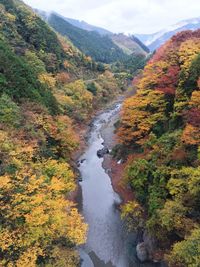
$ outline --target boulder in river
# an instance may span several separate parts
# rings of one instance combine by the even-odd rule
[[[144,262],[148,260],[148,252],[144,242],[140,243],[136,246],[136,248],[137,258],[142,262]]]
[[[100,158],[102,158],[105,154],[109,154],[109,149],[106,147],[103,148],[97,151],[97,156]]]
[[[82,182],[83,180],[81,176],[79,176],[78,179],[79,182]]]
[[[78,161],[76,162],[78,169],[80,166],[80,161]]]
[[[86,159],[83,159],[79,160],[76,162],[78,168],[79,167],[80,167],[82,163],[83,163],[87,160]]]

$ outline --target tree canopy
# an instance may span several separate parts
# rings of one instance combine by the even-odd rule
[[[159,49],[148,63],[143,72],[136,82],[137,94],[126,100],[123,106],[118,134],[118,140],[129,153],[126,157],[128,159],[125,171],[125,180],[131,187],[138,201],[145,209],[147,219],[145,227],[156,236],[161,249],[167,250],[166,259],[170,266],[197,267],[199,263],[199,254],[200,204],[199,200],[200,194],[199,190],[200,184],[200,159],[199,155],[200,145],[200,88],[199,84],[200,74],[200,30],[179,33]],[[131,225],[130,215],[134,216],[130,209],[124,209],[123,217],[128,217]],[[140,222],[141,213],[137,222]]]

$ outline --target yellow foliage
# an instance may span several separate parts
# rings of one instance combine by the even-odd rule
[[[0,234],[0,247],[12,254],[17,252],[18,257],[15,262],[10,261],[12,257],[6,260],[15,266],[36,266],[37,257],[47,253],[46,249],[51,247],[55,240],[62,238],[69,240],[73,244],[79,245],[85,243],[87,227],[83,222],[83,218],[79,214],[73,203],[65,198],[64,193],[67,193],[75,189],[74,175],[67,163],[60,163],[55,160],[47,160],[43,162],[32,164],[32,168],[28,167],[21,170],[17,174],[1,176],[0,179],[4,183],[1,183],[0,192],[1,199],[0,204],[3,208],[1,213],[6,223],[2,223]],[[11,250],[14,245],[15,251]],[[12,229],[9,225],[13,225]]]
[[[54,88],[56,84],[56,79],[54,77],[53,78],[51,74],[47,73],[41,73],[43,74],[39,74],[38,78],[41,83],[48,86],[48,87],[53,88]]]
[[[37,247],[32,247],[30,248],[22,254],[16,262],[16,267],[34,267],[36,266],[36,262],[38,255],[42,256],[43,254],[43,252],[41,248]]]
[[[59,97],[60,101],[64,103],[63,109],[64,107],[65,109],[65,105],[69,105],[67,106],[70,107],[72,114],[70,115],[74,117],[78,116],[83,118],[81,119],[87,119],[88,117],[91,113],[93,105],[93,97],[92,93],[88,91],[85,85],[83,80],[77,80],[77,81],[67,84],[63,89],[63,97],[60,95]],[[66,96],[70,97],[72,101],[70,103],[69,98],[66,98]]]
[[[179,51],[179,61],[181,65],[181,68],[184,72],[186,76],[186,78],[189,74],[189,70],[192,62],[195,58],[200,52],[200,46],[199,39],[196,39],[195,38],[187,40],[181,44]]]
[[[16,20],[16,16],[12,14],[7,12],[6,15],[7,18],[12,22],[14,22]]]
[[[193,91],[189,104],[191,105],[189,106],[195,107],[200,109],[200,91]]]
[[[156,85],[158,81],[162,76],[165,72],[165,70],[169,67],[169,63],[168,63],[164,61],[157,61],[159,62],[155,62],[147,64],[144,70],[143,75],[143,76],[138,83],[138,88],[142,90],[147,89],[153,89]]]
[[[70,96],[65,95],[57,93],[56,92],[55,96],[58,102],[63,106],[69,106],[73,107],[74,106],[74,102]]]
[[[15,238],[15,233],[12,233],[8,230],[10,229],[1,229],[0,232],[0,246],[2,251],[6,251],[11,245],[12,247],[13,241]]]
[[[144,212],[143,208],[141,206],[138,202],[134,201],[130,201],[123,205],[122,207],[122,211],[121,215],[122,219],[125,219],[127,223],[128,229],[131,231],[138,229],[143,226],[144,220],[143,221]]]
[[[165,103],[164,99],[164,95],[162,92],[150,90],[139,90],[136,95],[126,100],[124,103],[121,115],[121,121],[122,125],[117,134],[124,143],[128,143],[132,141],[139,142],[149,133],[153,126],[157,121],[165,119],[164,114]],[[151,113],[151,110],[155,110],[154,114]],[[149,107],[149,109],[146,108]]]

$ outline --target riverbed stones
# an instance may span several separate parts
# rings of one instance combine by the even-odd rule
[[[104,157],[104,155],[109,154],[109,149],[106,147],[103,148],[97,151],[97,156],[100,158]]]
[[[79,176],[78,179],[79,182],[82,182],[83,180],[81,176]]]
[[[82,160],[79,160],[76,162],[78,169],[81,165],[82,164],[87,160],[85,159],[80,159]]]
[[[136,251],[137,257],[141,262],[144,262],[148,260],[148,252],[144,242],[139,243],[136,247]]]

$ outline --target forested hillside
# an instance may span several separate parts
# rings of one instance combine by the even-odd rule
[[[103,28],[92,25],[87,23],[87,22],[80,20],[69,18],[62,16],[58,14],[58,16],[62,17],[65,20],[71,24],[75,26],[84,30],[91,31],[95,31],[99,33],[101,35],[109,35],[113,33]],[[40,14],[42,16],[47,18],[48,15],[49,14],[44,11],[38,10],[36,8],[36,13]]]
[[[136,95],[127,99],[123,106],[118,134],[118,151],[127,161],[124,176],[124,182],[130,186],[135,196],[135,200],[124,205],[122,215],[128,220],[130,229],[147,230],[157,239],[158,249],[163,253],[166,261],[173,267],[199,266],[200,258],[200,144],[200,30],[196,31],[186,31],[178,34],[160,48],[146,66],[142,75],[134,81],[137,91]]]
[[[110,37],[106,35],[104,37],[97,32],[84,30],[73,25],[68,22],[60,16],[52,12],[46,19],[50,26],[58,32],[64,36],[67,36],[72,42],[76,46],[84,53],[89,56],[91,56],[94,60],[105,63],[111,63],[116,61],[125,59],[127,55],[112,41]]]
[[[79,258],[74,247],[85,242],[87,227],[72,201],[68,197],[76,186],[76,178],[71,167],[71,154],[79,146],[79,136],[74,130],[74,125],[84,123],[90,118],[95,108],[113,98],[120,90],[117,82],[113,76],[102,64],[98,64],[75,48],[67,39],[58,35],[28,7],[22,1],[14,0],[0,0],[0,181],[0,226],[0,266],[78,266]]]
[[[89,56],[93,59],[99,62],[110,64],[117,64],[122,63],[125,71],[130,71],[131,75],[133,73],[130,64],[126,64],[131,61],[131,65],[136,65],[139,58],[143,60],[149,52],[148,48],[143,44],[140,40],[133,36],[127,36],[123,34],[112,34],[114,33],[104,34],[98,33],[98,30],[91,31],[90,29],[83,29],[82,25],[77,24],[72,20],[72,23],[67,19],[58,14],[54,13],[49,14],[45,12],[37,10],[37,12],[44,20],[48,22],[51,27],[64,36],[70,39],[72,43],[80,49],[84,53]],[[123,70],[119,69],[118,71]]]

